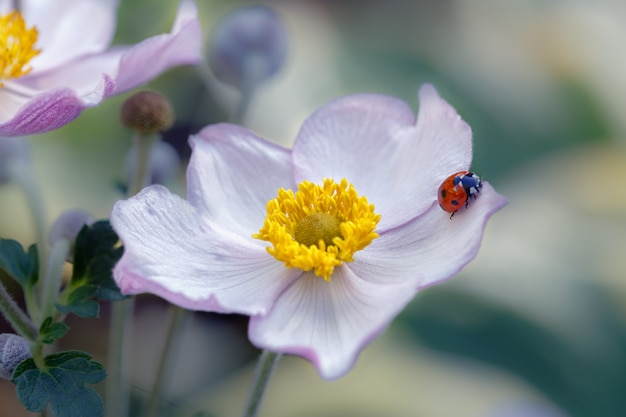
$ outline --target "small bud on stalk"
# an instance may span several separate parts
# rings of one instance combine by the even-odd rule
[[[159,93],[151,91],[141,91],[128,98],[123,104],[121,112],[121,121],[123,125],[132,129],[143,135],[148,135],[166,130],[172,126],[174,122],[174,111],[168,99],[163,95]]]

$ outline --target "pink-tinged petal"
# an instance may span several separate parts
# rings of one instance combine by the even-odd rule
[[[390,322],[406,305],[413,297],[415,292],[410,284],[381,285],[361,280],[345,265],[336,270],[329,282],[308,273],[302,276],[280,295],[270,312],[266,315],[253,316],[250,320],[249,337],[252,343],[262,348],[273,351],[301,355],[314,363],[321,376],[327,379],[338,378],[347,372],[354,364],[361,349],[384,330]]]
[[[411,282],[414,289],[419,289],[450,278],[474,258],[478,252],[486,223],[493,213],[506,205],[508,201],[494,190],[490,184],[483,182],[483,187],[477,199],[472,201],[467,209],[459,211],[450,219],[450,213],[444,212],[435,202],[430,208],[408,223],[396,228],[384,232],[365,249],[356,253],[354,262],[349,267],[362,279],[379,284],[405,282]]]
[[[0,136],[15,136],[35,134],[53,130],[63,126],[78,117],[84,108],[95,104],[112,89],[112,81],[105,76],[100,85],[96,87],[91,96],[81,98],[77,97],[76,92],[70,89],[61,89],[49,91],[38,95],[25,103],[10,119],[0,124]],[[12,101],[10,97],[3,97],[2,102],[18,104],[20,99]],[[85,98],[91,100],[91,102],[85,102]]]
[[[34,58],[31,62],[34,72],[45,71],[51,68],[56,67],[84,54],[91,54],[105,50],[111,42],[115,29],[118,0],[66,0],[60,1],[38,0],[21,0],[23,15],[28,26],[36,26],[39,33],[37,47],[42,50],[41,54]]]
[[[344,178],[353,183],[360,194],[383,201],[387,196],[384,190],[388,187],[385,171],[394,162],[389,160],[398,145],[395,136],[402,130],[412,126],[415,122],[414,113],[405,102],[395,98],[381,95],[365,94],[345,97],[332,101],[315,112],[305,121],[298,135],[293,148],[294,173],[296,182],[307,180],[318,183],[324,178],[332,178],[338,181]]]
[[[432,85],[424,85],[420,90],[420,106],[417,121],[407,104],[395,98],[371,95],[359,95],[335,100],[316,112],[305,122],[294,146],[294,163],[297,180],[310,179],[318,182],[320,177],[346,178],[353,183],[360,194],[365,195],[382,216],[378,229],[383,230],[400,225],[428,208],[436,198],[436,191],[440,182],[448,175],[460,170],[468,168],[471,160],[471,130],[452,107],[439,96]]]
[[[89,105],[97,105],[104,98],[113,94],[114,88],[110,88],[105,96],[92,93],[99,91],[104,74],[116,74],[121,57],[128,48],[115,48],[102,53],[83,56],[65,64],[61,67],[57,67],[47,71],[33,73],[19,79],[11,81],[7,86],[17,85],[26,91],[39,92],[61,88],[70,88]],[[112,80],[112,75],[105,76]]]
[[[277,297],[302,271],[287,269],[268,254],[263,245],[248,236],[240,236],[221,229],[215,229],[205,221],[201,212],[162,186],[150,186],[131,199],[117,202],[111,214],[111,223],[124,244],[124,255],[114,269],[114,276],[123,294],[134,294],[146,292],[155,294],[179,306],[190,309],[230,313],[253,314],[265,314]]]
[[[419,93],[419,110],[416,126],[399,133],[397,139],[401,145],[396,148],[397,153],[391,157],[393,164],[390,168],[390,175],[387,179],[389,192],[394,195],[389,199],[393,205],[381,207],[382,220],[380,226],[381,230],[397,225],[428,208],[437,198],[437,191],[441,182],[450,175],[456,172],[469,169],[472,157],[472,132],[468,124],[464,122],[453,107],[440,97],[432,85],[426,84],[421,87]]]
[[[226,229],[248,236],[259,231],[265,219],[267,202],[276,197],[279,188],[293,189],[290,151],[257,136],[245,129],[235,125],[225,124],[216,124],[204,129],[190,140],[193,151],[187,173],[188,199],[191,204],[201,209],[212,221]]]
[[[119,71],[115,76],[116,88],[115,93],[127,91],[151,80],[169,68],[180,65],[191,65],[199,63],[202,58],[202,34],[200,24],[197,18],[197,10],[194,2],[184,0],[179,7],[176,19],[171,33],[155,36],[145,40],[131,48],[122,55],[119,66]]]

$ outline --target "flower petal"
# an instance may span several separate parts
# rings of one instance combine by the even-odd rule
[[[140,85],[154,78],[161,73],[174,66],[199,63],[202,58],[202,34],[200,24],[197,18],[197,10],[195,4],[191,1],[182,1],[179,7],[176,19],[171,33],[159,35],[149,38],[136,45],[124,53],[120,60],[119,71],[115,76],[116,88],[115,93],[127,91]]]
[[[415,294],[411,286],[406,284],[380,285],[360,280],[347,266],[337,268],[329,283],[311,273],[303,275],[281,294],[268,314],[250,317],[249,337],[253,344],[273,351],[301,355],[314,363],[322,377],[332,379],[342,376],[353,366],[361,349],[375,337],[382,332],[393,318],[402,310]]]
[[[150,186],[131,199],[117,202],[111,214],[111,223],[125,245],[124,255],[114,269],[114,276],[123,293],[130,294],[150,292],[184,308],[208,311],[249,314],[266,313],[280,292],[302,272],[286,268],[269,255],[262,244],[247,236],[240,236],[221,229],[215,229],[205,221],[201,212],[162,186]]]
[[[247,236],[257,232],[262,227],[266,213],[266,205],[269,200],[275,198],[280,187],[288,189],[294,188],[292,180],[290,151],[256,136],[248,130],[234,125],[224,124],[216,124],[204,129],[190,140],[193,151],[187,174],[188,190],[188,200],[190,204],[201,209],[214,222],[225,228]]]
[[[478,198],[469,205],[468,209],[457,212],[452,218],[435,203],[426,211],[408,223],[383,233],[366,248],[355,254],[355,261],[349,265],[356,275],[367,281],[379,284],[403,282],[412,282],[412,289],[419,289],[447,279],[453,276],[477,255],[481,242],[486,222],[493,213],[507,204],[507,200],[496,192],[489,183],[483,182],[483,187]]]
[[[86,106],[94,106],[100,103],[102,99],[113,94],[114,88],[113,81],[105,96],[96,92],[102,91],[101,86],[104,74],[116,74],[119,63],[125,49],[117,48],[101,53],[83,56],[67,63],[63,66],[46,71],[33,73],[19,79],[10,81],[7,85],[8,91],[31,93],[34,97],[37,93],[57,89],[68,88],[74,90]],[[106,76],[112,80],[112,75]]]
[[[118,0],[67,0],[61,1],[21,0],[23,14],[28,27],[35,25],[39,32],[37,47],[42,50],[41,54],[33,59],[31,63],[34,72],[44,71],[63,64],[79,56],[103,51],[110,43],[115,30],[116,16]]]
[[[386,171],[391,164],[390,156],[396,154],[395,149],[398,145],[395,137],[399,131],[413,126],[415,119],[414,113],[405,102],[395,98],[381,95],[363,94],[336,99],[313,113],[304,123],[293,146],[294,173],[296,182],[307,180],[318,183],[324,178],[331,178],[337,181],[345,178],[352,183],[360,194],[379,201],[370,201],[376,204],[383,204],[387,196],[385,190],[389,187]]]
[[[294,145],[294,161],[296,180],[308,179],[319,182],[323,176],[337,180],[345,177],[354,184],[359,193],[366,196],[382,216],[378,230],[385,230],[402,224],[428,208],[436,198],[436,191],[440,183],[447,175],[468,168],[471,160],[471,130],[452,107],[439,96],[432,85],[424,85],[420,90],[420,107],[416,123],[412,111],[405,102],[391,97],[372,95],[359,95],[338,99],[323,107],[306,120]]]
[[[0,136],[13,136],[26,135],[45,132],[61,127],[78,117],[87,104],[77,96],[75,91],[68,89],[59,89],[42,93],[24,104],[11,119],[0,124]],[[105,76],[100,86],[100,97],[112,89],[112,81]],[[19,97],[12,97],[5,93],[0,101],[16,107],[20,102]]]
[[[400,145],[396,149],[396,153],[390,159],[393,163],[387,172],[375,173],[385,178],[389,195],[387,205],[380,207],[383,218],[379,226],[380,231],[398,225],[427,209],[437,198],[437,190],[441,182],[450,175],[456,172],[469,169],[472,157],[472,132],[468,124],[464,122],[453,107],[440,97],[432,85],[426,84],[421,87],[419,93],[419,109],[416,126],[399,132],[396,138]]]

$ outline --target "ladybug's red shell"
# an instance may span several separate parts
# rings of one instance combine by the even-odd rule
[[[451,217],[456,212],[463,207],[467,207],[471,199],[475,199],[478,195],[482,186],[480,178],[472,172],[466,171],[461,171],[451,175],[444,180],[441,184],[438,191],[438,201],[441,208],[448,213],[452,213]]]

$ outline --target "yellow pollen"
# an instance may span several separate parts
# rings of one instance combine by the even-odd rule
[[[35,27],[27,28],[21,13],[17,11],[13,11],[5,15],[0,15],[0,87],[3,87],[3,81],[20,77],[29,73],[33,69],[28,65],[30,60],[42,51],[34,47],[38,37],[38,32]]]
[[[380,215],[375,213],[373,204],[369,204],[366,197],[358,195],[353,185],[343,178],[338,185],[333,179],[325,179],[320,185],[305,181],[299,184],[297,192],[291,190],[279,189],[277,198],[270,200],[267,204],[267,213],[263,226],[253,237],[272,243],[266,251],[290,268],[298,268],[304,271],[311,271],[328,281],[336,267],[345,262],[352,262],[354,253],[369,245],[379,235],[374,231],[380,219]]]

